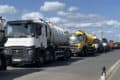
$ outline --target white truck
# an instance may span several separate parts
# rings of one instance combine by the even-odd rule
[[[4,51],[7,56],[8,56],[8,60],[10,61],[12,65],[23,64],[34,64],[41,65],[47,62],[56,60],[56,59],[60,58],[65,59],[69,59],[71,57],[71,53],[70,51],[68,42],[69,38],[69,32],[50,23],[45,21],[46,20],[39,19],[35,19],[37,20],[24,20],[8,21],[6,25],[5,29],[7,40],[5,44],[5,49]]]

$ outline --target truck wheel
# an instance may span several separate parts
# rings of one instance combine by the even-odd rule
[[[44,57],[40,57],[39,62],[40,66],[41,65],[45,63],[45,61]]]
[[[38,54],[41,52],[41,55],[40,55],[35,56],[38,58],[36,59],[35,60],[35,64],[34,62],[35,66],[41,67],[41,65],[42,67],[45,62],[45,58],[43,54],[42,56],[43,53],[44,55],[44,50],[40,50],[40,51],[35,51],[39,53]]]
[[[35,66],[39,67],[44,66],[42,65],[46,62],[45,61],[43,57],[39,57],[39,60],[37,61],[35,61],[34,65],[35,63]]]
[[[51,62],[51,54],[50,50],[46,49],[48,50],[45,50],[45,61],[47,64],[50,60]]]
[[[6,70],[6,63],[5,59],[1,54],[0,56],[0,70]]]
[[[79,56],[85,56],[85,52],[86,51],[82,50]]]
[[[69,50],[67,50],[66,53],[66,59],[70,59],[72,55],[72,52]]]
[[[85,56],[83,57],[88,56],[88,52],[87,48],[84,47],[83,50],[82,54],[83,53],[82,57],[83,56]]]
[[[67,60],[71,58],[71,51],[70,50],[66,50],[65,49],[63,58],[60,59],[64,60]]]
[[[50,54],[50,58],[49,62],[52,62],[56,60],[55,48],[54,48],[51,46],[49,46],[47,50],[49,50]]]
[[[55,59],[54,54],[55,56],[54,51],[52,48],[50,51],[51,55],[50,56],[50,62],[53,62]]]

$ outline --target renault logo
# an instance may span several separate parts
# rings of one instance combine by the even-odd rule
[[[16,53],[20,52],[18,51],[20,50],[16,50]]]

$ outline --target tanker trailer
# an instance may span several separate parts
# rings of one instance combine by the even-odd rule
[[[68,42],[69,36],[68,36],[69,34],[70,33],[63,29],[53,25],[54,24],[49,23],[44,20],[40,19],[35,19],[37,20],[24,20],[8,21],[6,26],[5,33],[6,31],[7,42],[5,44],[5,48],[4,53],[5,51],[6,55],[10,55],[11,56],[7,59],[11,61],[11,65],[15,65],[22,64],[22,65],[27,64],[35,64],[40,66],[41,65],[48,62],[56,60],[60,58],[67,59],[69,59],[71,55]]]
[[[95,52],[94,39],[96,39],[96,36],[94,36],[90,34],[84,32],[80,30],[75,31],[71,36],[70,35],[69,42],[71,51],[73,54],[73,56],[88,56],[90,54],[94,54]]]

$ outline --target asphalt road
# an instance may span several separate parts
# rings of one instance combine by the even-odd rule
[[[45,66],[37,68],[35,67],[8,67],[8,70],[6,71],[0,72],[0,80],[98,80],[101,74],[102,69],[103,65],[104,67],[105,65],[108,70],[119,58],[120,60],[120,50],[116,50],[109,52],[100,54],[95,56],[83,57],[74,57],[71,59],[67,61],[57,61],[53,63],[45,65]]]

